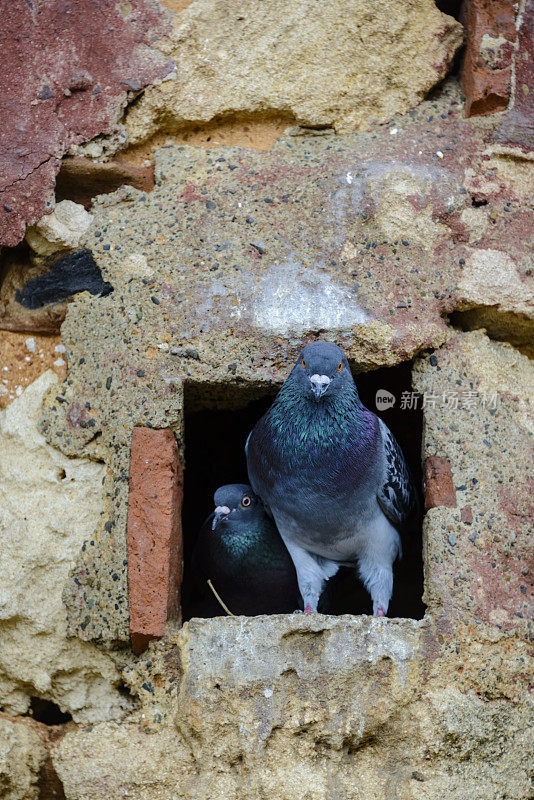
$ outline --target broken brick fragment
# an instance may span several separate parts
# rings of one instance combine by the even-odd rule
[[[127,92],[136,92],[170,74],[174,68],[173,62],[155,47],[155,42],[171,32],[171,12],[152,0],[131,0],[122,4],[111,0],[53,0],[37,3],[26,0],[13,0],[2,5],[2,25],[0,29],[0,61],[3,79],[0,102],[0,243],[13,248],[24,237],[25,229],[53,209],[55,177],[60,168],[62,156],[73,146],[114,131],[130,96]]]
[[[515,144],[527,150],[534,150],[534,0],[526,0],[524,7],[518,20],[517,44],[512,75],[513,91],[513,98],[501,124],[493,136],[499,142]]]
[[[461,74],[462,87],[466,96],[465,107],[466,117],[490,114],[506,109],[510,97],[511,87],[512,61],[516,36],[516,4],[510,0],[492,0],[491,4],[485,0],[467,0],[463,8],[461,20],[467,31],[467,38]]]
[[[425,505],[425,510],[441,506],[452,507],[456,507],[456,492],[453,480],[450,462],[445,457],[431,456],[425,460],[423,481]]]
[[[182,543],[181,512],[183,493],[183,476],[177,444],[172,430],[135,427],[132,435],[127,536],[131,648],[137,653],[143,652],[150,640],[163,636],[166,621],[180,618],[180,596],[183,548]]]

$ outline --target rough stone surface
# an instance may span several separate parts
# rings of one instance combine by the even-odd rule
[[[532,666],[527,615],[534,434],[532,403],[534,372],[531,362],[508,345],[492,342],[482,332],[458,334],[433,354],[416,360],[414,388],[427,396],[461,395],[459,406],[427,403],[425,411],[424,457],[449,459],[458,500],[458,508],[432,508],[425,518],[426,617],[422,621],[309,615],[191,620],[179,631],[172,631],[124,669],[124,678],[141,703],[127,724],[104,723],[68,732],[52,751],[53,764],[64,785],[67,800],[114,800],[133,792],[142,800],[184,799],[242,800],[249,797],[283,797],[289,800],[323,800],[326,796],[355,800],[393,796],[405,800],[524,799],[529,798],[534,712],[528,689]]]
[[[521,5],[518,19],[519,25],[517,36],[517,45],[512,76],[512,100],[501,126],[496,133],[496,138],[501,141],[515,143],[526,149],[534,150],[534,0],[525,0]]]
[[[95,196],[114,191],[123,185],[131,185],[142,191],[150,191],[154,185],[154,166],[150,161],[144,166],[133,165],[119,160],[103,163],[80,157],[67,157],[63,161],[56,180],[56,199],[61,200],[68,198],[89,208]]]
[[[430,456],[425,460],[423,484],[425,499],[425,510],[441,506],[456,507],[456,493],[452,477],[451,465],[447,459],[434,456]]]
[[[435,396],[438,401],[425,410],[424,456],[438,456],[450,460],[458,508],[432,508],[425,517],[425,602],[432,608],[441,606],[443,618],[450,626],[452,619],[480,627],[494,637],[499,631],[527,635],[531,610],[527,581],[532,579],[531,541],[533,512],[534,460],[534,368],[531,361],[508,345],[490,341],[481,331],[458,336],[436,352],[433,364],[427,356],[416,366],[414,380],[416,390]],[[461,509],[467,506],[471,508],[472,522],[468,528],[461,520]]]
[[[133,792],[142,800],[209,798],[216,800],[242,800],[249,797],[282,797],[288,800],[323,800],[327,796],[352,800],[387,797],[467,800],[473,797],[496,800],[504,795],[515,800],[526,800],[529,789],[529,752],[531,745],[532,706],[525,698],[525,675],[520,695],[513,704],[501,696],[488,702],[472,687],[464,690],[459,661],[447,653],[456,634],[438,632],[429,620],[378,620],[370,617],[287,616],[193,620],[168,640],[183,668],[178,689],[170,699],[168,714],[144,734],[136,724],[118,726],[109,723],[69,732],[52,751],[54,765],[62,780],[67,800],[114,800]],[[493,642],[493,661],[485,648],[474,651],[469,671],[472,677],[486,665],[489,685],[492,681],[491,668],[509,643]],[[153,661],[163,644],[151,644],[147,664]],[[153,698],[154,684],[143,695]]]
[[[29,725],[14,722],[6,717],[0,716],[0,796],[5,800],[36,800],[39,796],[39,789],[38,785],[39,773],[47,755],[46,750],[39,736]]]
[[[504,338],[515,344],[532,344],[534,340],[534,280],[530,260],[525,259],[523,267],[519,265],[503,251],[490,249],[479,249],[468,254],[458,283],[459,303],[456,309],[460,312],[469,309],[468,313],[461,316],[463,324],[470,329],[484,327],[496,338]]]
[[[131,642],[135,653],[143,651],[151,638],[163,637],[166,621],[180,617],[180,595],[183,552],[181,522],[183,479],[177,444],[172,429],[159,430],[137,427],[133,431],[131,448],[127,535],[128,559],[128,580]]]
[[[62,591],[74,558],[85,540],[91,537],[102,509],[102,479],[105,473],[104,465],[85,459],[69,458],[47,445],[38,427],[44,393],[50,389],[56,392],[57,376],[50,371],[42,375],[0,414],[0,445],[2,456],[0,463],[0,639],[0,709],[12,713],[26,713],[32,696],[53,701],[76,720],[88,722],[118,717],[131,707],[131,701],[118,692],[120,676],[110,658],[92,645],[66,637],[65,609],[62,603]],[[122,601],[115,595],[114,602]]]
[[[40,256],[49,256],[61,250],[77,248],[81,239],[87,231],[93,219],[92,215],[86,211],[83,206],[70,200],[64,200],[56,204],[52,213],[43,216],[36,224],[29,227],[26,232],[26,240],[32,249]]]
[[[303,126],[333,126],[339,133],[391,120],[394,114],[413,108],[446,74],[454,54],[462,42],[462,29],[458,22],[438,11],[431,0],[395,0],[386,6],[377,0],[292,0],[267,0],[261,4],[250,0],[197,0],[176,15],[173,34],[163,51],[177,63],[176,80],[148,90],[127,116],[129,139],[133,144],[145,140],[162,128],[171,130],[187,124],[231,115],[251,115],[260,112],[283,113]]]
[[[467,31],[466,45],[462,69],[462,86],[466,95],[465,112],[467,116],[482,114],[490,114],[506,109],[510,97],[511,85],[512,60],[516,38],[516,15],[518,4],[512,0],[493,0],[489,3],[484,0],[469,0],[464,4],[462,19]]]
[[[17,723],[7,718],[0,716],[0,796],[5,800],[38,800],[39,796],[38,782],[40,770],[47,756],[47,752],[39,736],[29,725],[22,723]]]
[[[84,142],[102,133],[110,134],[117,124],[130,93],[137,92],[149,83],[165,77],[174,68],[168,59],[155,49],[154,43],[168,32],[168,15],[159,4],[150,0],[139,0],[118,4],[111,0],[75,0],[67,6],[60,0],[28,2],[17,0],[6,5],[3,21],[0,57],[3,77],[0,175],[0,244],[14,246],[23,238],[26,225],[33,223],[52,210],[54,180],[63,154],[74,144]]]
[[[517,102],[529,4],[521,0],[510,115],[497,115],[466,119],[454,80],[416,109],[368,132],[343,137],[293,126],[271,153],[252,153],[229,147],[200,152],[192,147],[164,149],[157,157],[154,189],[149,195],[128,186],[96,202],[95,221],[82,244],[114,291],[78,294],[67,312],[60,361],[70,369],[62,385],[46,374],[0,416],[0,712],[55,716],[54,702],[76,720],[56,727],[0,715],[0,797],[71,800],[207,800],[384,800],[526,800],[531,793],[534,716],[529,686],[533,670],[529,613],[534,474],[533,364],[510,345],[452,328],[480,326],[529,352],[531,342],[532,155],[525,149],[525,107]],[[236,411],[277,388],[302,344],[320,336],[343,344],[357,373],[414,359],[414,388],[423,398],[423,461],[427,467],[427,510],[423,534],[426,614],[422,620],[310,615],[192,620],[181,629],[167,617],[169,584],[157,569],[137,607],[131,591],[147,564],[175,570],[169,558],[151,559],[161,545],[169,557],[172,521],[178,518],[178,485],[172,467],[185,449],[184,414],[205,406]],[[248,87],[235,81],[238,68],[261,63],[261,84],[251,88],[253,118],[272,125],[301,119],[293,107],[257,109],[268,93],[279,98],[286,80],[295,98],[299,82],[314,102],[363,75],[357,57],[360,46],[369,62],[361,107],[367,125],[376,88],[387,112],[417,103],[423,83],[448,67],[429,58],[429,49],[451,56],[457,28],[422,0],[382,7],[373,2],[284,4],[271,57],[262,50],[273,28],[254,29],[278,2],[242,3],[243,19],[231,19],[238,4],[197,2],[166,0],[178,13],[174,38],[160,45],[181,62],[172,89],[198,88],[200,50],[206,95],[183,99],[213,115],[213,98],[248,100]],[[129,468],[149,503],[170,497],[162,526],[143,510],[151,555],[126,546]],[[145,436],[164,436],[171,449],[164,485],[129,462],[132,433],[141,426]],[[93,43],[100,13],[123,16],[137,30],[135,50],[152,57],[140,4],[102,2],[88,24],[78,15],[97,65],[108,63]],[[157,636],[138,657],[128,647],[130,626],[157,599],[161,605]],[[69,152],[104,160],[127,139],[123,126],[84,145],[79,131]],[[181,121],[173,101],[148,123],[156,138],[138,146],[137,158]],[[56,107],[58,120],[91,92],[81,72]],[[486,31],[479,51],[496,74],[507,47]],[[319,64],[308,65],[319,28],[339,37]],[[123,30],[119,22],[106,41],[120,70],[130,63],[113,38]],[[343,22],[356,7],[370,13],[342,31],[332,23],[332,8]],[[520,143],[496,142],[515,112]],[[437,496],[436,465],[448,463],[448,496]],[[340,127],[348,121],[344,97],[324,124]],[[337,74],[314,95],[305,79],[324,75],[331,66]],[[41,356],[39,343],[25,333],[28,364]],[[60,36],[49,61],[68,64]],[[193,142],[210,139],[221,120],[213,120]],[[46,274],[19,285],[46,290]],[[298,9],[310,10],[300,28],[290,28]],[[32,18],[47,20],[42,5],[31,0]],[[442,19],[445,42],[431,39]],[[128,565],[132,610],[128,615]]]
[[[182,387],[186,381],[190,391],[203,388],[211,403],[236,408],[270,391],[283,379],[303,343],[317,337],[335,339],[346,349],[356,371],[397,364],[430,347],[438,347],[453,334],[445,319],[459,305],[458,284],[465,261],[477,249],[504,252],[516,263],[523,263],[531,224],[525,202],[524,161],[491,145],[495,119],[463,120],[455,84],[448,84],[438,99],[425,102],[413,113],[375,131],[347,136],[287,137],[266,154],[229,148],[206,151],[195,148],[164,148],[157,156],[155,189],[148,195],[127,187],[99,199],[94,208],[95,221],[85,242],[114,291],[103,298],[80,297],[72,302],[62,332],[71,355],[69,381],[61,390],[67,401],[46,412],[45,428],[50,441],[71,456],[83,453],[87,442],[94,441],[110,470],[106,480],[106,515],[78,562],[68,602],[70,631],[86,639],[130,640],[127,609],[110,601],[116,593],[126,594],[126,497],[131,433],[136,424],[172,428],[183,448]],[[85,403],[95,410],[95,428],[86,428]]]

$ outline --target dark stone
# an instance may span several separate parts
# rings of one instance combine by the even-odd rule
[[[411,773],[411,777],[415,780],[420,781],[418,782],[423,782],[426,780],[424,775],[420,772],[418,771],[414,771]]]
[[[43,100],[45,100],[50,99],[54,97],[54,94],[48,85],[45,85],[38,94],[38,99]]]
[[[86,249],[82,249],[60,257],[53,262],[49,271],[28,281],[22,289],[16,292],[16,299],[24,308],[35,309],[70,298],[75,294],[82,291],[88,291],[94,295],[106,296],[113,291],[113,287],[103,280],[101,272],[94,259],[92,252]]]
[[[186,358],[191,358],[195,360],[200,360],[200,358],[199,354],[197,350],[193,348],[186,348],[186,349],[184,354]]]

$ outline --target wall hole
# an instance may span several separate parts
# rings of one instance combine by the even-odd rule
[[[30,705],[30,715],[37,721],[49,726],[60,725],[72,721],[72,717],[70,713],[61,711],[60,707],[54,702],[37,697],[32,697]]]
[[[436,0],[436,5],[438,9],[444,13],[449,15],[455,18],[455,19],[459,19],[462,11],[463,0]]]
[[[190,569],[191,554],[196,537],[204,520],[213,511],[213,493],[221,485],[228,483],[248,483],[244,447],[247,436],[258,419],[269,407],[277,392],[276,386],[270,391],[245,385],[241,387],[205,384],[185,384],[185,459],[183,521],[184,541],[184,582],[182,609],[184,622],[199,612]],[[423,415],[420,400],[415,408],[401,408],[402,393],[411,393],[411,363],[407,362],[397,366],[355,375],[362,402],[381,417],[395,435],[404,453],[418,487],[422,484],[421,458]],[[426,611],[422,601],[423,587],[422,534],[420,528],[414,535],[403,537],[403,558],[395,564],[394,591],[388,616],[421,619]],[[335,614],[371,614],[370,597],[351,568],[342,568],[328,584],[319,609]],[[377,410],[375,399],[378,390],[385,390],[395,397],[395,405],[385,410]]]

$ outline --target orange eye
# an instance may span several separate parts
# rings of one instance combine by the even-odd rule
[[[241,501],[241,505],[245,508],[248,508],[251,504],[251,499],[248,495],[244,495]]]
[[[338,364],[337,372],[340,372],[342,370],[343,366],[343,362],[340,362],[339,366]]]
[[[305,370],[306,369],[306,365],[304,359],[302,359],[302,366]]]

